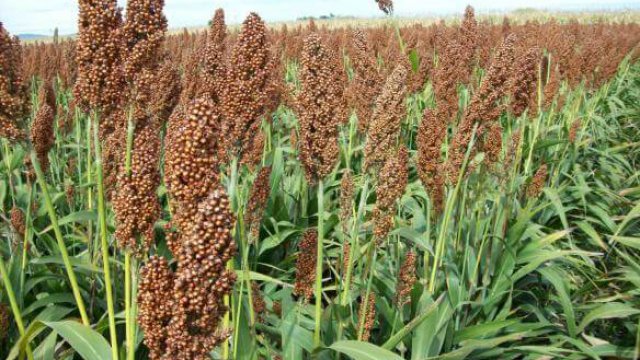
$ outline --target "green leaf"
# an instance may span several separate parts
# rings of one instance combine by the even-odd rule
[[[566,210],[562,203],[562,202],[558,193],[555,189],[551,188],[544,188],[543,191],[551,201],[558,214],[565,229],[565,230],[569,230],[569,226],[568,221],[566,215]]]
[[[584,232],[584,233],[588,235],[593,244],[605,250],[607,250],[608,247],[599,234],[588,222],[584,221],[580,221],[575,224]]]
[[[63,217],[58,220],[58,225],[61,226],[66,224],[84,221],[97,221],[97,215],[95,211],[78,211]],[[50,225],[38,233],[38,235],[44,234],[52,230],[54,226]]]
[[[356,360],[403,360],[400,356],[388,350],[379,347],[370,343],[352,340],[345,340],[333,343],[329,348],[335,351],[346,354]]]
[[[415,73],[419,70],[419,66],[420,62],[419,56],[416,50],[417,49],[412,49],[409,53],[408,57],[411,64],[412,71]]]
[[[412,331],[426,319],[430,316],[444,298],[445,294],[442,294],[437,300],[429,305],[420,315],[416,317],[396,333],[392,336],[384,343],[383,348],[389,350],[393,349],[402,339]]]
[[[293,288],[294,286],[272,277],[252,271],[248,271],[248,276],[251,280],[265,282],[271,282],[279,285],[285,287]],[[244,278],[246,278],[244,270],[238,269],[236,272],[238,278],[237,280],[238,282],[247,280]]]
[[[259,254],[261,254],[268,250],[276,247],[289,238],[289,236],[294,235],[300,231],[295,229],[289,229],[291,230],[286,230],[274,234],[265,239],[260,241],[260,249]]]
[[[638,250],[640,250],[640,238],[636,237],[620,236],[613,236],[612,239],[614,241],[622,244],[626,246],[634,248]]]
[[[464,342],[462,347],[446,354],[436,357],[438,359],[442,359],[457,360],[464,359],[472,353],[473,351],[487,349],[493,349],[505,342],[519,340],[525,337],[526,333],[518,333],[490,339],[485,339],[477,340],[479,339],[468,340]]]
[[[621,303],[617,303],[606,303],[598,306],[585,315],[580,324],[578,328],[578,333],[583,332],[590,323],[594,321],[599,319],[620,318],[629,316],[634,315],[640,313],[640,310],[634,308],[628,305]]]
[[[504,328],[521,322],[519,319],[513,319],[511,320],[495,321],[484,323],[478,324],[473,326],[469,326],[456,333],[454,339],[454,343],[459,343],[466,340],[475,339],[479,339],[494,335],[494,334]]]
[[[51,331],[51,332],[39,346],[35,350],[33,354],[35,360],[54,360],[56,340],[57,340],[57,334],[55,331]]]
[[[638,202],[634,207],[625,217],[618,227],[617,228],[614,237],[622,233],[627,224],[633,219],[639,217],[640,217],[640,202]]]
[[[555,288],[558,294],[559,301],[563,309],[566,319],[568,329],[571,337],[575,337],[577,333],[576,330],[575,315],[571,299],[569,295],[569,290],[564,280],[568,277],[561,269],[552,267],[546,267],[538,270],[538,272],[544,276]]]
[[[80,323],[73,321],[61,321],[59,322],[45,322],[46,325],[54,330],[67,341],[76,352],[86,360],[111,360],[111,350],[109,345],[103,337],[92,329]]]

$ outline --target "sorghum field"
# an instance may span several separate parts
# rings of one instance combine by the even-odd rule
[[[208,30],[168,34],[162,0],[128,0],[124,14],[114,0],[79,0],[78,37],[22,44],[0,24],[0,276],[0,356],[9,359],[416,359],[635,359],[640,352],[640,25],[612,19],[521,21],[516,17],[492,22],[477,19],[471,6],[458,21],[405,25],[392,15],[392,1],[370,2],[390,15],[375,26],[267,26],[257,13],[248,14],[242,26],[226,29],[223,9],[213,10]]]

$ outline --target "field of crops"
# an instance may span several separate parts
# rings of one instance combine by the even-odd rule
[[[0,24],[0,357],[10,359],[353,359],[357,360],[436,359],[638,359],[640,348],[640,24],[604,17],[599,19],[528,21],[515,17],[493,21],[477,20],[470,6],[458,21],[407,24],[394,17],[391,0],[370,2],[389,15],[372,26],[327,26],[315,22],[271,27],[252,12],[240,27],[226,28],[223,9],[214,11],[207,31],[168,33],[162,0],[128,0],[124,11],[112,0],[80,0],[77,37],[22,44]]]

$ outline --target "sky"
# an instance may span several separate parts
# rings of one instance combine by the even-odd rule
[[[221,7],[225,9],[226,19],[228,24],[240,23],[250,11],[255,11],[268,22],[293,20],[305,16],[318,16],[330,14],[361,17],[378,17],[382,15],[373,0],[165,0],[165,13],[169,22],[169,28],[176,28],[206,25],[216,8]],[[628,8],[640,8],[640,0],[450,0],[444,1],[430,0],[394,0],[395,13],[399,16],[441,15],[462,13],[467,3],[475,7],[477,13],[497,11],[507,11],[525,7],[554,10],[618,10]],[[51,35],[57,26],[61,35],[76,33],[77,24],[77,0],[0,0],[0,20],[11,34],[34,34]],[[118,0],[119,5],[124,7],[127,0]]]

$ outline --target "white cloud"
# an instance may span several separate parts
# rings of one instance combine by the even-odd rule
[[[168,18],[170,27],[174,28],[203,25],[210,19],[216,7],[224,7],[228,23],[240,23],[250,11],[256,11],[267,21],[293,20],[298,17],[327,15],[331,13],[338,15],[350,15],[363,17],[378,16],[382,15],[373,0],[165,0],[165,12]],[[26,33],[51,34],[57,26],[61,34],[75,33],[78,7],[76,0],[0,0],[0,20],[11,33]],[[403,16],[454,13],[461,13],[467,4],[474,6],[478,12],[493,10],[509,10],[522,7],[579,9],[638,7],[637,1],[629,0],[538,0],[534,2],[530,0],[458,0],[438,1],[416,0],[394,0],[396,14]],[[126,0],[119,0],[119,4],[124,7]]]

